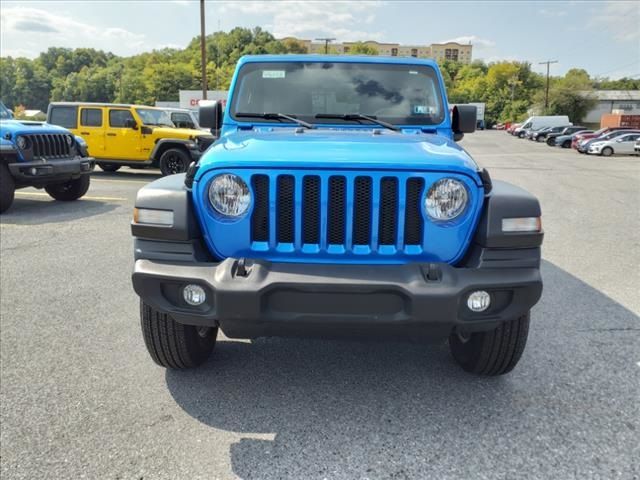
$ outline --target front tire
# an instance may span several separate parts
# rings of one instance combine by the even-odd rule
[[[554,138],[551,138],[546,140],[547,145],[552,147],[555,146],[556,143]]]
[[[190,157],[184,150],[177,148],[172,148],[165,151],[160,158],[159,164],[162,175],[164,176],[186,172],[190,162]]]
[[[449,338],[449,343],[452,354],[457,363],[467,372],[483,375],[494,376],[506,374],[514,368],[520,359],[525,347],[528,335],[530,319],[530,312],[517,319],[505,322],[495,329],[489,331],[471,333],[464,335],[454,331]]]
[[[571,148],[571,140],[567,140],[562,143],[562,148]]]
[[[603,156],[608,157],[612,155],[613,155],[614,152],[612,148],[610,147],[606,147],[602,149],[601,154]]]
[[[525,137],[525,133],[523,132],[519,132],[518,135],[519,138],[521,139]]]
[[[12,204],[14,199],[15,193],[15,183],[13,178],[7,166],[3,164],[0,164],[0,213],[4,213]]]
[[[115,172],[121,168],[121,166],[119,165],[100,163],[98,163],[98,165],[103,171],[108,172]]]
[[[85,195],[89,188],[90,184],[90,174],[83,174],[79,178],[62,183],[51,184],[44,187],[45,191],[53,198],[60,201],[73,201],[78,199]]]
[[[218,328],[205,328],[181,324],[172,319],[169,315],[154,308],[140,300],[140,311],[142,331],[146,347],[154,362],[163,367],[174,369],[185,369],[199,366],[207,360],[214,348],[218,331]]]

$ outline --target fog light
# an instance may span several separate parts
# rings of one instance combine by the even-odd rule
[[[467,301],[467,305],[470,310],[474,312],[482,312],[486,310],[490,305],[490,296],[488,292],[484,291],[475,291],[469,295]]]
[[[183,297],[185,301],[190,305],[194,306],[198,306],[204,303],[206,299],[206,295],[205,291],[201,286],[194,284],[189,284],[183,288]]]
[[[29,171],[30,174],[32,175],[36,175],[38,173],[36,168],[34,167],[32,167]]]

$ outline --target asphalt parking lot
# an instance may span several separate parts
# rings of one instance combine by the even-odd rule
[[[221,339],[206,366],[190,372],[167,372],[151,363],[139,330],[138,302],[129,282],[133,261],[129,223],[136,190],[158,176],[154,171],[124,169],[111,175],[97,170],[87,197],[75,203],[60,203],[33,189],[20,191],[11,210],[1,217],[0,439],[2,480],[43,478],[160,479],[292,478],[297,479],[510,479],[519,478],[640,479],[640,157],[598,158],[510,137],[503,132],[487,131],[469,135],[462,143],[495,178],[511,181],[535,193],[541,200],[546,233],[543,255],[544,295],[533,311],[529,341],[521,362],[511,374],[501,378],[479,378],[464,373],[453,362],[445,345],[278,339],[247,341]]]

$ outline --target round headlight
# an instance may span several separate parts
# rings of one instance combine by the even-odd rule
[[[251,197],[249,189],[246,183],[238,176],[231,174],[221,174],[214,178],[209,187],[209,199],[214,209],[221,214],[226,216],[235,217],[243,215],[249,208]]]
[[[425,202],[425,209],[428,215],[433,219],[439,221],[445,221],[450,220],[460,215],[465,209],[468,202],[468,195],[467,190],[463,183],[457,180],[450,178],[443,178],[434,183],[430,188],[427,194]]]
[[[16,145],[17,145],[19,149],[23,150],[27,148],[27,139],[23,136],[18,136],[16,140]]]

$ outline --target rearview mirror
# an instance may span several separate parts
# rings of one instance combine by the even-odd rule
[[[199,122],[202,127],[208,128],[214,132],[218,132],[222,125],[223,108],[221,101],[201,101],[199,105]]]
[[[453,107],[452,118],[452,127],[454,134],[454,140],[459,141],[464,137],[464,133],[472,133],[476,130],[477,110],[477,106],[467,105],[457,105]]]
[[[130,128],[134,130],[137,130],[138,128],[136,121],[133,119],[127,119],[125,122],[125,128]]]

